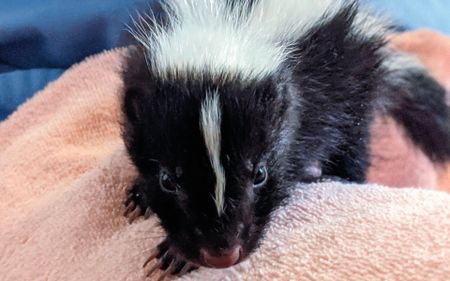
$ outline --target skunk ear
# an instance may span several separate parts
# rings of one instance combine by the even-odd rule
[[[142,101],[144,100],[143,96],[144,92],[140,88],[136,87],[131,87],[126,89],[123,97],[122,104],[123,119],[122,128],[122,134],[124,142],[132,158],[134,159],[134,156],[138,154],[136,149],[140,147],[141,133],[140,127],[142,127],[144,112],[143,113],[144,106]]]
[[[133,87],[133,88],[126,89],[126,91],[124,95],[123,110],[124,113],[129,122],[133,123],[138,122],[141,120],[142,114],[142,106],[143,95],[144,93],[138,88]]]

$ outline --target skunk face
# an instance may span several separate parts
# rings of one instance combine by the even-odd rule
[[[206,73],[201,79],[177,78],[156,79],[147,74],[145,60],[138,60],[128,72],[127,86],[123,106],[125,117],[124,136],[129,153],[140,174],[141,185],[149,207],[157,214],[173,245],[187,259],[206,266],[221,267],[216,264],[209,264],[201,259],[201,250],[216,255],[229,251],[240,251],[235,263],[245,258],[256,247],[270,213],[284,195],[277,184],[283,157],[276,148],[283,141],[280,137],[290,107],[289,94],[280,92],[289,90],[287,84],[280,83],[281,77],[268,77],[263,80],[244,82],[237,77],[231,79],[226,76],[210,78]],[[139,58],[139,50],[135,49],[132,57]]]

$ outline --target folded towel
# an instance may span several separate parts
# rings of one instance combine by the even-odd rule
[[[164,235],[154,216],[147,220],[140,219],[130,225],[122,215],[121,198],[136,174],[125,154],[120,136],[119,96],[123,86],[118,74],[125,49],[121,49],[95,56],[73,67],[23,106],[6,121],[0,124],[0,280],[144,280],[142,264]],[[229,269],[219,270],[202,268],[185,276],[180,280],[450,280],[450,194],[434,190],[416,189],[396,189],[373,185],[344,185],[336,183],[324,183],[293,187],[293,195],[288,204],[276,212],[261,248],[246,261]],[[375,125],[372,143],[374,163],[369,174],[369,180],[399,186],[448,187],[450,182],[444,168],[435,166],[403,136],[402,130],[390,119],[379,119]],[[393,164],[395,157],[409,157],[407,166],[400,161]]]

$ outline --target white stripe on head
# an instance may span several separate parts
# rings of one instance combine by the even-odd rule
[[[206,72],[213,77],[225,75],[239,75],[244,79],[262,79],[276,72],[295,47],[296,41],[312,27],[331,18],[345,6],[355,2],[357,0],[259,0],[251,7],[247,1],[236,1],[236,8],[230,9],[226,0],[166,0],[163,6],[167,16],[167,26],[156,22],[153,16],[141,17],[135,23],[136,29],[130,31],[147,50],[151,58],[150,67],[152,73],[165,79],[169,75],[182,76],[188,72],[199,74]],[[371,35],[384,31],[384,24],[369,13],[360,10],[352,26],[352,32],[364,35]]]
[[[225,176],[225,173],[222,165],[220,161],[221,147],[221,112],[218,92],[213,93],[207,93],[206,97],[202,103],[200,118],[200,127],[202,131],[209,157],[216,179],[214,200],[219,216],[223,213],[224,209]]]
[[[143,18],[136,24],[136,30],[132,32],[135,37],[148,51],[151,58],[150,67],[152,72],[159,77],[165,78],[169,75],[182,76],[186,73],[202,74],[206,71],[211,77],[226,75],[240,75],[245,79],[261,79],[275,72],[285,57],[284,46],[276,46],[271,42],[259,39],[263,30],[255,30],[246,25],[247,20],[243,16],[249,9],[248,5],[243,0],[235,10],[228,8],[227,1],[221,0],[169,0],[163,5],[168,16],[167,26],[160,25],[150,18]],[[153,26],[147,22],[152,21]]]

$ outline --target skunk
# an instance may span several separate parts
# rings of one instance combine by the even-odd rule
[[[271,215],[289,197],[289,189],[297,184],[336,178],[357,183],[364,183],[370,159],[368,150],[369,128],[375,113],[389,115],[405,127],[412,140],[435,162],[450,160],[450,111],[444,100],[444,90],[412,56],[391,50],[387,45],[386,35],[391,29],[390,24],[361,6],[357,1],[317,0],[167,0],[163,5],[163,17],[141,16],[132,32],[137,42],[126,57],[123,78],[125,88],[122,103],[123,119],[123,138],[130,158],[140,174],[125,196],[126,215],[132,220],[141,215],[156,214],[168,235],[147,261],[156,260],[148,275],[161,268],[164,275],[185,273],[199,266],[218,268],[229,267],[246,259],[259,245]]]

